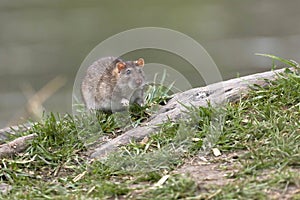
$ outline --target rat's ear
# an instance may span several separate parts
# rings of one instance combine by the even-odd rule
[[[135,60],[135,64],[138,66],[143,67],[144,65],[144,59],[143,58],[139,58],[136,62]]]
[[[127,66],[126,65],[124,62],[121,61],[116,63],[116,68],[118,71],[118,73]]]

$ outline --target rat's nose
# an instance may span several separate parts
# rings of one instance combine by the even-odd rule
[[[142,83],[142,79],[138,79],[137,78],[136,83],[140,85]]]

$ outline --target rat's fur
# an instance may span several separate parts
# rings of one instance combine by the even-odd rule
[[[95,61],[92,65],[88,67],[86,74],[82,82],[81,89],[82,94],[85,104],[88,109],[93,109],[100,110],[108,112],[125,110],[129,103],[134,103],[143,104],[143,87],[145,79],[144,74],[142,68],[144,64],[144,60],[140,59],[136,61],[124,61],[118,58],[114,57],[106,57]]]

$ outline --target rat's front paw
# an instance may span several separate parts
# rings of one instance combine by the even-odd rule
[[[142,107],[145,105],[143,99],[140,99],[136,101],[137,104]]]
[[[121,100],[121,102],[122,106],[127,107],[129,106],[129,100],[128,100],[124,98]]]

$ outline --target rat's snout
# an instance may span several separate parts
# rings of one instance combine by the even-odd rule
[[[136,82],[136,84],[141,85],[143,81],[142,79],[137,79]]]

